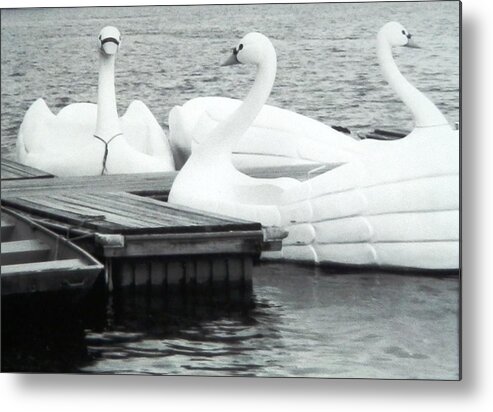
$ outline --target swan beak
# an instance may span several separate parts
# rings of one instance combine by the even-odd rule
[[[105,54],[110,55],[112,55],[116,54],[119,46],[119,42],[118,40],[111,37],[107,38],[102,41],[102,48]]]
[[[411,37],[410,39],[409,37],[408,42],[405,46],[406,47],[420,49],[421,47],[417,44],[415,42]]]
[[[240,63],[237,58],[237,55],[234,53],[233,53],[220,65],[223,66],[227,66],[236,64],[240,64]]]

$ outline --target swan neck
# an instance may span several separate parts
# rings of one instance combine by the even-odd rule
[[[97,118],[95,134],[105,141],[107,141],[117,134],[121,133],[121,129],[117,109],[115,87],[114,74],[116,55],[106,56],[100,53],[100,65],[98,85],[97,114]]]
[[[417,89],[402,75],[397,66],[392,55],[392,50],[391,46],[383,34],[379,34],[377,42],[377,52],[380,66],[384,77],[394,91],[404,103],[411,111],[413,115],[416,127],[433,127],[437,126],[448,125],[447,120],[437,107],[421,92]]]
[[[222,122],[211,132],[210,137],[204,146],[212,149],[217,153],[221,151],[225,153],[230,157],[233,147],[236,142],[248,129],[252,124],[266,102],[271,92],[274,82],[276,74],[276,56],[274,50],[262,62],[257,65],[257,71],[254,83],[248,94],[240,106],[227,118]]]

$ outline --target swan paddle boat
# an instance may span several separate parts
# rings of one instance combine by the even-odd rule
[[[288,110],[264,104],[252,123],[235,145],[233,149],[233,162],[238,167],[291,165],[321,162],[340,164],[353,159],[357,141],[355,137],[337,130],[318,121]],[[174,106],[169,115],[170,141],[175,157],[177,169],[181,168],[190,155],[194,146],[201,143],[203,136],[208,134],[220,123],[229,117],[242,104],[241,100],[223,97],[200,97],[189,100],[182,106]],[[266,98],[270,95],[276,75],[277,63],[275,51],[272,47],[269,54],[258,63],[263,67],[257,73],[255,83],[246,100],[266,102]]]
[[[16,146],[17,158],[21,163],[61,176],[71,176],[168,171],[174,170],[174,161],[166,135],[146,105],[140,101],[133,101],[123,116],[119,118],[117,110],[114,79],[114,72],[116,57],[121,41],[120,32],[115,27],[108,26],[102,29],[98,38],[99,52],[99,75],[97,104],[85,103],[77,103],[64,107],[57,115],[53,114],[42,98],[35,101],[27,111],[19,130]]]
[[[392,53],[392,47],[400,47],[419,48],[414,41],[410,32],[398,22],[389,22],[380,29],[377,36],[377,54],[379,63],[383,76],[393,90],[412,113],[415,125],[414,129],[407,137],[425,134],[431,138],[441,135],[454,136],[458,137],[459,133],[451,127],[445,117],[431,100],[410,83],[402,74],[399,70],[394,60]]]
[[[264,258],[291,260],[320,264],[334,264],[398,268],[455,270],[459,264],[459,150],[458,139],[448,133],[424,133],[447,126],[425,123],[421,129],[400,141],[366,145],[365,153],[334,169],[303,182],[291,178],[268,179],[253,178],[238,171],[233,162],[233,150],[261,111],[268,97],[265,87],[259,88],[266,78],[273,78],[272,68],[277,56],[269,39],[260,33],[250,33],[241,40],[225,64],[229,65],[239,63],[257,65],[257,75],[252,90],[241,104],[228,116],[219,122],[193,149],[190,157],[175,179],[169,197],[169,202],[220,214],[260,222],[265,226],[280,226],[289,232],[283,243],[282,251],[263,254]],[[407,44],[409,37],[401,32],[400,43]]]

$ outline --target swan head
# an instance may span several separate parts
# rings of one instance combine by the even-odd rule
[[[256,32],[252,32],[243,37],[239,42],[228,59],[222,63],[222,66],[226,66],[239,63],[260,65],[267,57],[272,56],[275,58],[276,54],[273,46],[269,39],[264,35]]]
[[[118,29],[114,27],[110,26],[105,26],[101,31],[98,38],[98,45],[101,52],[106,55],[115,55],[120,47],[121,41],[121,35]]]
[[[412,38],[412,34],[403,26],[397,22],[389,22],[382,27],[379,32],[379,36],[383,36],[388,43],[392,47],[397,47],[402,46],[406,47],[419,48],[419,46],[417,46]]]

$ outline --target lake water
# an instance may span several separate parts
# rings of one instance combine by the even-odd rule
[[[25,112],[35,99],[42,96],[54,111],[70,103],[96,100],[97,72],[96,38],[101,28],[110,24],[119,27],[124,37],[116,68],[118,106],[121,114],[133,99],[143,99],[163,126],[167,127],[167,115],[172,107],[196,96],[217,95],[243,98],[252,82],[254,73],[250,67],[219,68],[219,63],[246,32],[259,31],[271,37],[278,54],[278,76],[269,102],[325,122],[363,131],[382,125],[410,130],[412,125],[410,114],[381,78],[376,58],[375,39],[378,28],[390,19],[400,21],[424,48],[395,50],[395,55],[402,72],[437,104],[451,123],[459,120],[459,7],[457,2],[278,5],[1,10],[1,110],[2,154],[12,157],[16,134]],[[396,274],[385,272],[344,274],[326,269],[292,265],[262,264],[255,268],[252,302],[241,308],[201,307],[173,310],[154,297],[138,296],[124,300],[102,299],[94,317],[67,316],[63,320],[14,328],[22,344],[2,346],[2,369],[104,373],[402,378],[457,379],[459,372],[459,277],[433,277],[423,274]]]
[[[2,371],[142,374],[327,377],[443,379],[457,379],[459,348],[458,333],[459,282],[456,276],[432,277],[418,274],[408,275],[376,272],[340,273],[321,268],[263,263],[255,268],[252,301],[237,305],[226,304],[207,305],[177,299],[171,304],[161,297],[141,291],[91,299],[82,309],[83,315],[55,307],[51,310],[43,304],[36,318],[22,316],[26,302],[2,315]]]
[[[398,48],[394,53],[401,71],[441,109],[451,123],[459,120],[459,15],[458,2],[272,5],[92,8],[64,9],[2,10],[1,33],[1,127],[3,152],[11,154],[19,126],[26,110],[35,99],[42,96],[55,112],[71,102],[96,102],[98,68],[97,37],[101,28],[110,24],[119,27],[123,40],[116,67],[116,84],[119,112],[123,112],[133,99],[141,99],[146,103],[162,125],[167,126],[169,109],[194,97],[212,95],[244,98],[253,80],[255,69],[249,66],[219,67],[219,63],[227,56],[243,35],[251,31],[259,31],[271,38],[278,54],[278,71],[274,88],[268,103],[292,110],[329,124],[342,125],[361,131],[383,125],[405,129],[413,128],[410,114],[382,78],[376,56],[376,33],[381,26],[391,20],[400,21],[410,32],[423,49]]]

